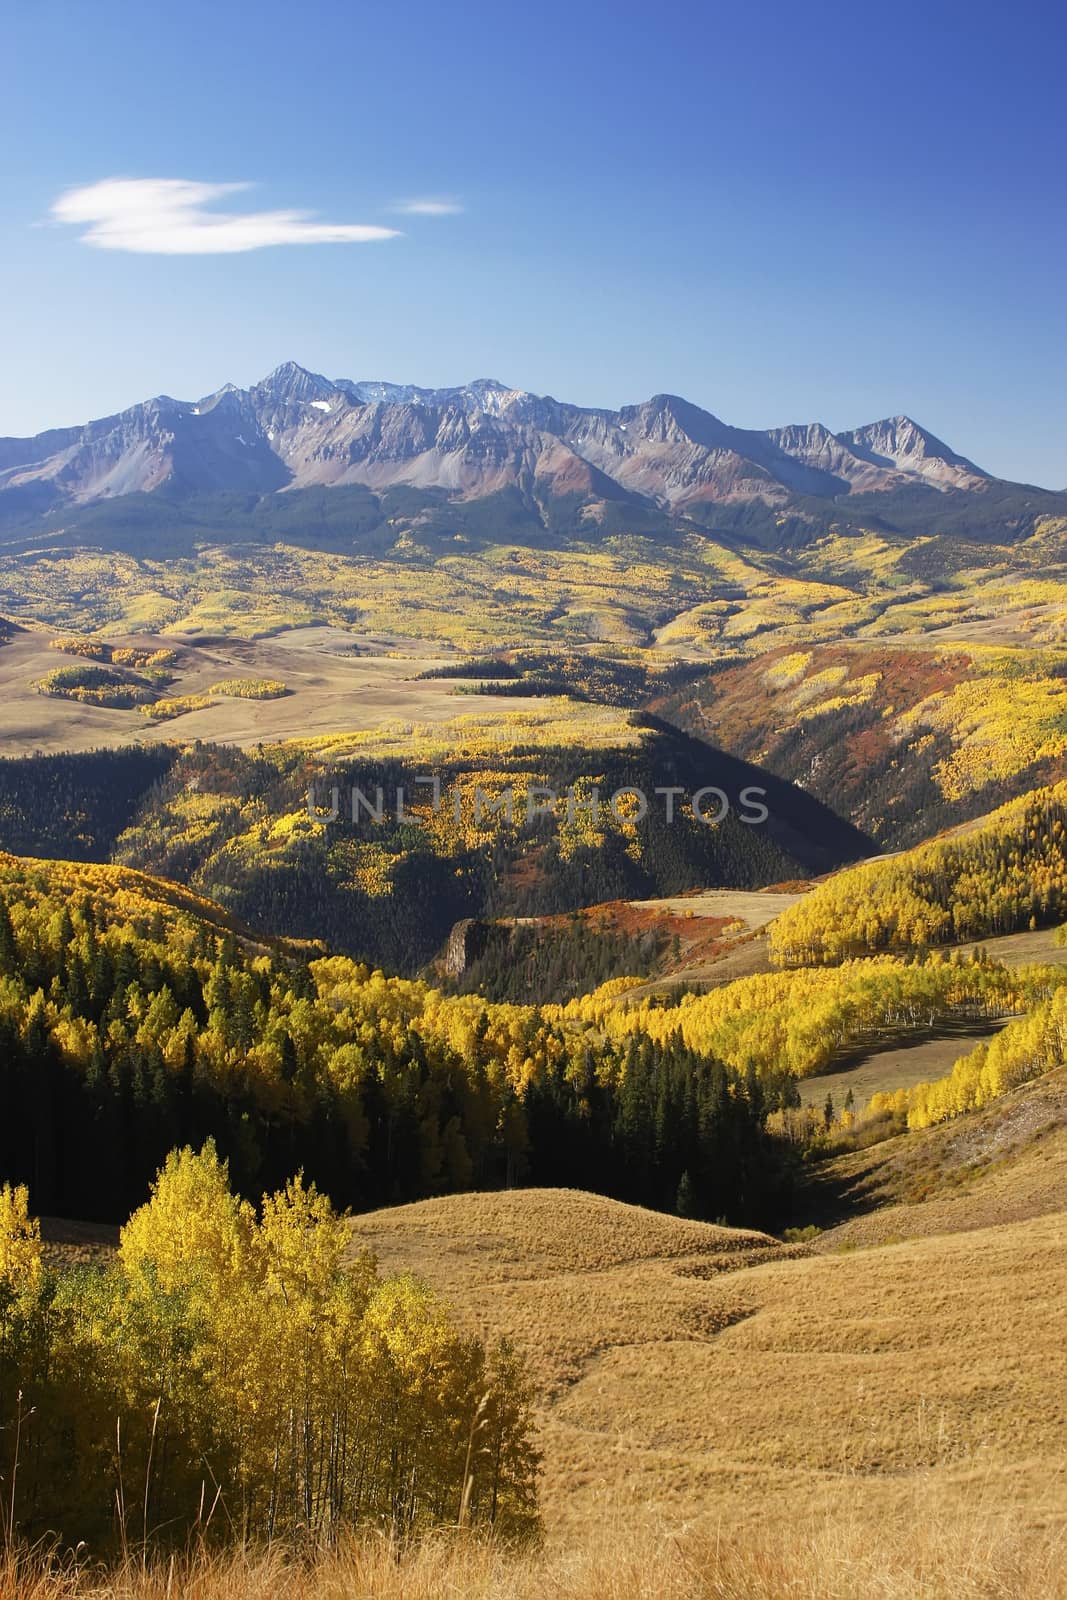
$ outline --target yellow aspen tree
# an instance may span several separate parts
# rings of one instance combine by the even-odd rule
[[[15,1187],[6,1182],[0,1189],[0,1282],[16,1293],[38,1287],[42,1274],[42,1252],[39,1220],[30,1215],[28,1188],[24,1185]]]

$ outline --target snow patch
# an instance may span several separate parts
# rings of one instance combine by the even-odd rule
[[[309,403],[312,407],[325,413],[331,412],[333,408],[331,403],[323,400],[314,400]]]

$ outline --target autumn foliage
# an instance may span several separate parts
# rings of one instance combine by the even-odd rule
[[[806,966],[879,951],[910,951],[1061,922],[1067,911],[1067,782],[1031,793],[1002,807],[973,829],[838,873],[778,918],[771,931],[771,953],[782,966]]]
[[[118,1260],[109,1270],[46,1275],[24,1190],[0,1189],[0,1464],[12,1523],[30,1537],[47,1529],[96,1546],[182,1542],[194,1529],[202,1538],[334,1538],[344,1526],[371,1524],[403,1538],[439,1523],[492,1526],[500,1535],[527,1536],[537,1531],[537,1455],[530,1438],[529,1397],[517,1356],[505,1343],[488,1352],[479,1340],[459,1334],[430,1292],[412,1279],[382,1280],[370,1258],[348,1260],[348,1230],[327,1199],[298,1176],[256,1210],[230,1192],[225,1166],[211,1147],[171,1153],[145,1204],[123,1229]]]
[[[946,1076],[892,1093],[874,1095],[867,1108],[868,1117],[891,1113],[905,1119],[909,1129],[927,1127],[968,1111],[977,1110],[1026,1081],[1061,1066],[1067,1056],[1067,987],[1059,988],[1024,1015],[1008,1023],[1001,1032],[960,1058]]]

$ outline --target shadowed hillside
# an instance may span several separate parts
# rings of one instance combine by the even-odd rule
[[[982,1229],[1062,1212],[1067,1198],[1067,1068],[1062,1068],[1001,1096],[979,1111],[885,1141],[869,1149],[838,1156],[818,1166],[810,1192],[801,1203],[805,1215],[835,1224],[814,1243],[822,1251]]]
[[[496,724],[476,717],[425,727],[268,745],[245,751],[215,744],[137,748],[0,762],[0,849],[117,862],[188,884],[266,932],[323,943],[394,971],[414,973],[435,955],[454,923],[468,916],[551,915],[610,900],[680,893],[696,884],[751,889],[820,872],[870,854],[867,838],[805,792],[658,722],[612,708],[558,700],[533,716],[504,710]],[[728,808],[719,822],[696,820],[689,802],[709,787],[725,796]],[[373,800],[382,788],[383,816],[351,815],[354,788]],[[642,819],[635,801],[610,806],[613,793],[640,790],[649,808]],[[556,798],[531,818],[527,796],[536,791]],[[437,774],[443,799],[435,809],[426,786],[426,773]],[[717,792],[704,794],[709,820],[724,809]],[[669,824],[662,793],[674,788],[676,809]],[[309,815],[308,794],[314,788],[322,814]],[[744,804],[749,790],[766,813]],[[335,788],[338,815],[328,815]]]

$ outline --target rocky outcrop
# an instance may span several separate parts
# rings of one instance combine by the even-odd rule
[[[491,924],[481,919],[467,918],[455,924],[450,932],[445,951],[444,966],[447,976],[455,978],[461,977],[471,965],[485,953],[491,934]]]

